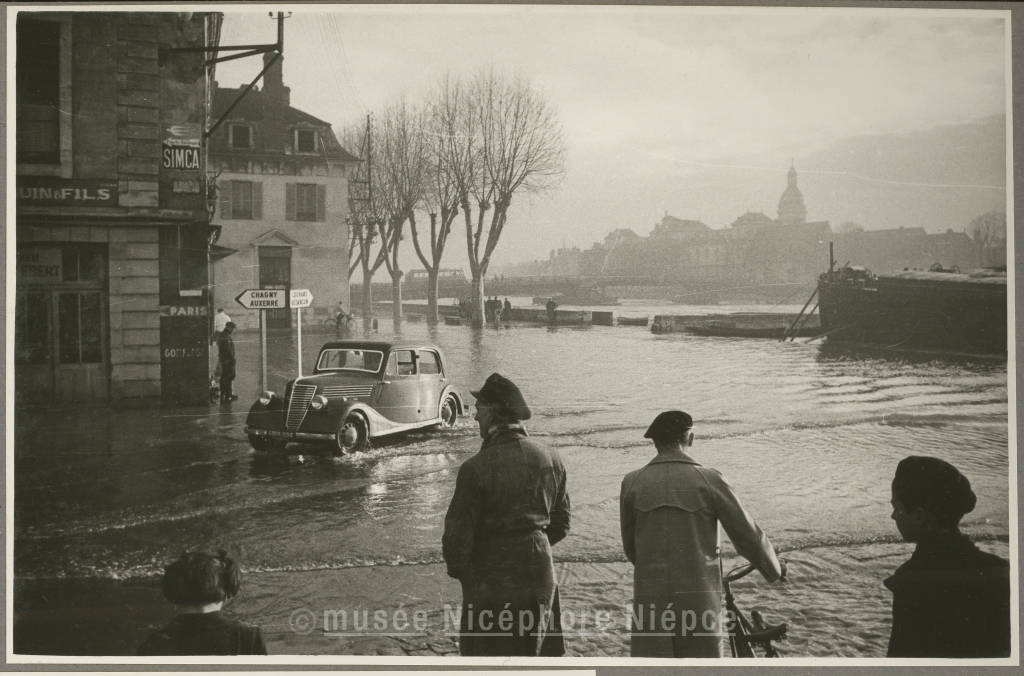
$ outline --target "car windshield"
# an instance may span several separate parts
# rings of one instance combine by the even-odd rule
[[[383,353],[379,351],[352,349],[326,349],[321,352],[317,367],[317,371],[334,370],[343,370],[376,373],[380,368],[383,358]]]

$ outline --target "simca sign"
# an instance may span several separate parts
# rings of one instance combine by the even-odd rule
[[[118,206],[118,181],[94,180],[62,179],[46,177],[17,176],[17,204],[36,206],[76,206],[99,207]]]
[[[165,129],[165,136],[162,142],[162,164],[165,169],[186,170],[198,170],[202,169],[201,160],[201,129],[199,124],[180,124],[170,126]]]

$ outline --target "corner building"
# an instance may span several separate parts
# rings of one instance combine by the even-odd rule
[[[303,324],[321,325],[341,300],[349,312],[348,176],[359,160],[340,146],[329,123],[290,106],[290,89],[283,84],[283,56],[265,72],[262,90],[254,88],[238,104],[211,137],[210,154],[211,171],[217,176],[219,203],[213,223],[218,233],[213,249],[214,308],[224,308],[240,330],[259,328],[261,312],[265,315],[268,329],[293,329],[295,311],[287,309],[246,310],[233,300],[246,289],[309,289],[314,300],[302,313]],[[213,113],[219,118],[238,99],[242,89],[216,87]],[[273,55],[264,55],[265,66]]]
[[[168,52],[175,48],[209,48],[218,44],[222,17],[218,12],[18,12],[16,19],[16,294],[14,340],[16,404],[111,403],[198,403],[208,401],[209,267],[209,219],[204,132],[209,123],[212,70],[202,52]]]

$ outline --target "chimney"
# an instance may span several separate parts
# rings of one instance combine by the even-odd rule
[[[284,86],[283,81],[283,55],[281,55],[274,64],[264,75],[264,99],[285,107],[290,106],[290,88]],[[264,66],[266,66],[277,52],[268,52],[263,55]]]

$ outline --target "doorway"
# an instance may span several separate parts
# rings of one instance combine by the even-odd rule
[[[281,246],[258,246],[259,266],[259,288],[264,289],[289,289],[291,282],[291,247]],[[291,329],[291,311],[285,308],[264,311],[268,329]]]

